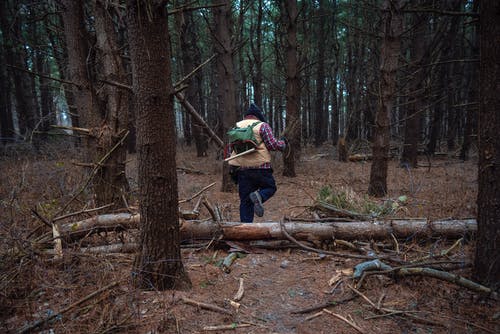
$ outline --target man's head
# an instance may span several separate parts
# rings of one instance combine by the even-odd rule
[[[260,121],[265,122],[266,122],[266,119],[262,112],[262,111],[258,106],[253,103],[252,103],[249,108],[244,114],[245,116],[252,115],[258,118]]]

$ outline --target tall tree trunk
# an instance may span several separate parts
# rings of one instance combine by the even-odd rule
[[[439,146],[439,140],[441,132],[441,126],[443,115],[443,102],[439,102],[434,105],[433,110],[432,117],[430,125],[430,131],[429,140],[427,144],[426,150],[427,154],[432,156],[435,154],[436,150]],[[442,70],[437,71],[444,76],[440,78],[438,73],[438,91],[443,87],[445,79],[445,75]]]
[[[100,91],[99,97],[95,91],[96,84],[90,75],[92,66],[87,63],[88,55],[83,5],[80,1],[64,0],[64,28],[68,57],[68,64],[71,81],[75,83],[73,88],[75,104],[78,110],[80,125],[90,130],[90,135],[85,137],[84,142],[87,160],[95,164],[103,158],[107,157],[106,161],[98,166],[99,169],[92,181],[92,188],[97,206],[112,204],[116,207],[123,206],[122,196],[127,189],[127,181],[124,174],[125,166],[125,147],[120,142],[124,134],[123,130],[126,126],[126,113],[127,109],[126,92],[105,86]],[[103,12],[95,14],[96,28],[99,32],[98,44],[101,49],[106,48],[102,53],[102,69],[96,69],[104,79],[123,83],[125,81],[116,64],[118,56],[113,39],[103,28]],[[107,31],[112,30],[111,26],[107,27]],[[99,104],[99,99],[104,102]]]
[[[171,81],[169,34],[166,7],[144,0],[129,0],[127,4],[128,13],[127,18],[135,100],[138,140],[140,211],[141,215],[140,250],[134,264],[133,274],[136,278],[135,284],[144,289],[182,289],[189,288],[191,284],[181,260],[176,165],[176,141],[175,120],[173,106],[173,89]]]
[[[250,30],[250,44],[253,57],[253,64],[254,69],[252,73],[252,79],[254,91],[254,101],[259,107],[263,107],[262,102],[262,93],[263,89],[262,84],[262,75],[263,77],[262,68],[262,29],[263,7],[263,0],[257,0],[257,17],[254,28]]]
[[[69,72],[67,48],[65,42],[64,37],[59,34],[52,29],[48,29],[47,31],[50,42],[54,56],[55,64],[59,73],[59,77],[64,80],[65,80],[71,77]],[[71,126],[75,127],[79,127],[80,125],[78,114],[78,110],[75,103],[75,100],[72,86],[65,84],[62,88],[67,105],[69,115],[71,122]],[[48,16],[46,18],[46,26],[52,25],[61,26],[63,25],[63,15],[61,14],[63,11],[61,4],[56,2],[54,10],[58,12],[58,15]],[[75,137],[74,140],[75,144],[79,143],[79,139]]]
[[[300,107],[299,100],[299,82],[297,58],[297,19],[298,15],[297,6],[297,0],[286,0],[283,7],[285,22],[287,28],[285,48],[286,50],[286,122],[288,143],[289,147],[283,154],[284,169],[283,170],[283,176],[292,177],[296,177],[295,164],[296,157],[300,149],[300,134],[301,128],[299,111]]]
[[[104,123],[101,127],[96,151],[99,156],[104,156],[110,152],[110,156],[106,162],[106,166],[102,168],[100,175],[101,180],[96,187],[96,198],[100,200],[100,205],[114,203],[115,208],[123,207],[122,198],[128,198],[129,187],[125,172],[125,165],[127,149],[125,144],[121,143],[112,151],[113,147],[121,141],[128,126],[129,102],[129,91],[106,83],[99,91],[97,97],[100,101],[99,105],[101,109],[100,114],[105,116]],[[95,0],[94,14],[99,64],[98,78],[102,80],[127,85],[127,79],[124,69],[117,39],[117,35],[112,18],[112,13],[107,10],[101,0]]]
[[[331,85],[332,89],[331,96],[332,94],[331,132],[331,137],[333,145],[337,145],[339,137],[340,120],[341,108],[339,89],[339,81],[338,77],[339,75],[340,57],[339,53],[340,51],[340,47],[337,35],[337,0],[333,0],[333,12],[332,27],[333,43],[334,59],[335,63],[333,67],[332,79],[332,83]]]
[[[318,63],[316,81],[315,112],[315,146],[318,147],[327,139],[328,123],[328,113],[324,103],[325,89],[325,51],[326,47],[325,38],[326,38],[325,33],[326,18],[324,6],[324,0],[319,0],[319,12],[318,10],[319,21],[318,33],[317,37]]]
[[[18,68],[11,68],[11,73],[15,89],[14,94],[16,102],[16,112],[18,120],[20,134],[26,138],[31,137],[31,132],[37,123],[35,98],[33,94],[33,80],[31,75],[21,70],[27,69],[27,57],[24,42],[19,43],[25,39],[22,36],[22,21],[23,16],[15,9],[16,15],[13,15],[12,8],[9,7],[10,1],[0,1],[1,13],[0,17],[2,30],[4,38],[5,55],[6,63]],[[9,18],[13,19],[10,22]]]
[[[447,151],[452,152],[455,148],[458,128],[461,117],[460,108],[455,107],[459,98],[460,87],[462,86],[463,74],[462,69],[458,69],[459,64],[454,63],[448,64],[449,75],[450,79],[446,88],[448,91],[448,104],[447,109],[448,113],[447,134]],[[461,16],[452,16],[450,20],[450,24],[448,36],[447,38],[450,45],[450,50],[448,53],[447,58],[452,59],[459,59],[463,58],[458,38],[462,36],[456,32],[460,30]],[[462,10],[462,0],[450,0],[448,4],[452,11],[459,12]]]
[[[376,116],[374,138],[372,150],[373,159],[371,167],[370,180],[368,191],[369,195],[381,197],[387,194],[387,173],[390,143],[390,114],[392,110],[394,102],[393,100],[396,87],[396,76],[401,48],[401,35],[403,28],[403,19],[401,9],[401,0],[393,1],[385,0],[383,6],[383,16],[384,36],[380,58],[380,104]]]
[[[238,69],[236,74],[238,83],[237,88],[237,95],[236,104],[244,110],[248,110],[249,105],[247,87],[247,78],[248,76],[247,65],[245,61],[246,57],[246,49],[242,47],[238,48],[237,55]],[[249,8],[248,4],[249,0],[241,1],[239,6],[238,17],[236,25],[237,29],[235,39],[235,45],[243,45],[245,39],[247,34],[246,29],[246,13]]]
[[[410,93],[410,100],[407,107],[405,123],[404,143],[400,163],[412,168],[416,168],[418,163],[418,146],[421,135],[421,131],[422,109],[423,105],[422,100],[424,95],[423,88],[424,79],[426,75],[425,69],[422,64],[426,48],[424,38],[425,28],[426,24],[425,15],[417,15],[413,21],[414,26],[413,35],[410,44],[410,62],[413,66],[411,67],[414,74],[409,85]]]
[[[195,67],[201,63],[201,54],[197,43],[196,24],[194,20],[192,11],[185,12],[181,11],[176,17],[179,30],[181,51],[182,53],[182,65],[184,76],[192,72]],[[201,82],[202,80],[200,71],[198,71],[188,83],[189,85],[186,91],[186,100],[190,102],[194,109],[200,112],[202,101]],[[189,128],[191,131],[195,144],[198,157],[207,156],[208,144],[205,136],[203,138],[203,127],[195,118],[189,117],[186,113],[186,117],[190,120]],[[190,141],[185,130],[186,143],[189,145]]]
[[[467,65],[467,75],[466,86],[468,90],[467,95],[466,117],[465,122],[464,136],[459,158],[465,161],[469,159],[469,151],[473,140],[473,136],[476,132],[477,128],[477,123],[478,105],[474,104],[478,102],[479,88],[478,90],[479,75],[479,68],[478,63],[472,63]],[[472,31],[470,39],[471,46],[471,50],[467,53],[469,59],[479,58],[479,47],[478,43],[477,28],[476,26],[471,26]],[[477,4],[477,0],[473,3]]]
[[[88,74],[87,61],[88,56],[87,33],[85,28],[83,4],[81,2],[70,0],[63,0],[63,19],[65,40],[68,59],[68,69],[69,79],[75,83],[71,88],[74,95],[74,104],[78,112],[80,127],[92,128],[101,122],[98,115],[97,99],[94,93],[92,83]],[[89,137],[84,140],[84,145],[86,149],[86,156],[89,161],[96,162],[95,147],[95,138]]]
[[[9,73],[5,66],[0,66],[0,133],[1,143],[7,143],[10,138],[14,138],[15,136],[14,124],[12,112],[12,106],[10,93],[12,90],[12,84]],[[7,31],[4,29],[8,29],[7,18],[7,13],[4,1],[0,6],[0,28],[2,32],[2,40],[0,40],[0,62],[4,65],[7,61],[7,54],[6,50],[9,43],[7,36]]]
[[[56,123],[56,119],[52,101],[53,101],[52,91],[50,88],[50,81],[44,76],[39,76],[38,79],[40,95],[40,109],[41,121],[39,129],[42,133],[41,138],[45,142],[47,138],[47,133],[50,129],[50,125]],[[36,50],[36,72],[51,75],[48,60],[48,56],[39,50]],[[34,38],[37,42],[44,45],[48,45],[46,28],[45,24],[39,24],[34,27],[35,34]]]
[[[500,137],[497,132],[500,126],[500,3],[493,1],[482,1],[480,9],[480,94],[479,131],[478,195],[477,199],[478,209],[478,228],[474,269],[474,276],[479,282],[496,290],[500,288],[500,182]]]
[[[215,48],[217,55],[217,98],[222,121],[224,139],[226,135],[227,130],[234,126],[237,120],[238,114],[236,106],[236,100],[234,74],[234,69],[231,40],[233,28],[231,14],[231,5],[228,4],[214,8],[215,30]],[[235,187],[229,175],[229,165],[225,163],[223,166],[222,191],[227,192],[234,191]]]

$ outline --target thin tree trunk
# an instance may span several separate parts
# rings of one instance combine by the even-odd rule
[[[475,259],[474,276],[479,282],[495,290],[500,288],[500,184],[500,137],[497,132],[500,127],[500,21],[500,3],[493,1],[482,1],[480,11],[480,99],[479,122],[479,153],[478,176],[478,228]]]
[[[46,132],[50,130],[50,125],[56,124],[56,119],[52,101],[53,101],[53,97],[52,92],[50,88],[50,83],[48,79],[44,77],[40,77],[39,81],[40,87],[40,91],[41,113],[42,121],[40,129],[42,132]],[[46,57],[39,55],[37,59],[38,60],[37,65],[39,73],[50,73],[49,65]]]
[[[262,84],[262,76],[263,78],[262,69],[262,29],[263,7],[263,0],[257,0],[257,16],[254,29],[251,29],[250,34],[250,44],[252,52],[253,58],[253,65],[254,70],[252,73],[252,77],[254,92],[254,101],[259,107],[263,107],[262,102],[263,101],[262,94],[263,89]]]
[[[133,272],[135,284],[144,289],[183,289],[191,287],[191,283],[182,263],[180,249],[176,163],[176,141],[175,120],[173,106],[173,89],[171,81],[169,38],[169,34],[166,8],[162,5],[154,5],[148,1],[129,0],[127,4],[127,19],[133,79],[133,86],[137,116],[140,210],[141,217],[140,250],[135,260]]]
[[[406,165],[407,167],[416,168],[418,163],[418,146],[421,135],[421,131],[422,109],[423,105],[422,100],[424,95],[423,88],[423,82],[426,74],[425,69],[421,66],[423,61],[426,48],[424,37],[426,22],[425,16],[421,15],[412,20],[415,26],[410,44],[410,61],[412,65],[412,72],[415,73],[411,80],[409,87],[410,91],[410,100],[407,109],[405,123],[404,143],[400,161],[401,165]]]
[[[331,96],[332,94],[331,132],[331,137],[333,145],[337,145],[339,138],[340,123],[341,107],[341,95],[339,92],[340,89],[339,84],[340,82],[339,77],[340,57],[339,53],[340,51],[340,47],[337,35],[337,0],[333,0],[332,9],[333,7],[332,31],[333,37],[333,47],[335,63],[333,66],[332,81],[332,89]]]
[[[230,4],[214,8],[215,30],[215,49],[218,56],[216,61],[218,82],[217,83],[217,97],[219,108],[221,115],[224,138],[226,138],[226,132],[236,124],[238,114],[236,106],[236,99],[234,75],[234,67],[233,63],[231,39],[233,30],[231,17],[232,13]],[[230,177],[228,164],[223,164],[223,168],[222,191],[227,192],[235,191],[235,186]]]
[[[69,106],[74,103],[78,116],[78,125],[87,128],[92,128],[99,124],[97,101],[90,78],[89,79],[87,64],[88,53],[87,42],[87,34],[85,27],[83,5],[81,2],[70,0],[63,0],[62,5],[64,11],[62,16],[63,20],[65,41],[68,60],[68,69],[69,79],[76,84],[71,87],[74,99],[72,104],[67,95]],[[99,158],[95,154],[96,141],[94,137],[87,137],[83,139],[86,158],[89,162],[97,162]]]
[[[327,140],[328,122],[328,114],[324,104],[325,78],[325,51],[326,47],[325,34],[326,17],[324,7],[324,0],[319,0],[319,9],[318,13],[319,19],[319,23],[317,39],[318,60],[318,64],[316,80],[316,86],[315,107],[314,109],[316,117],[315,132],[315,146],[318,147]]]
[[[386,0],[383,5],[384,29],[384,37],[380,56],[381,60],[380,79],[380,103],[376,117],[373,147],[373,161],[371,166],[370,181],[368,191],[369,195],[380,197],[387,194],[387,173],[390,143],[390,114],[392,110],[394,102],[394,95],[396,87],[396,75],[401,48],[401,35],[403,28],[403,19],[401,9],[401,1],[392,1]]]
[[[9,73],[5,66],[0,66],[0,131],[1,143],[7,143],[10,138],[15,138],[14,122],[12,112],[12,106],[10,93],[12,90],[12,84]],[[6,26],[7,23],[6,18],[7,13],[6,11],[5,2],[0,5],[0,27],[2,31],[2,39],[0,42],[0,63],[5,64],[7,60],[7,52],[6,50],[9,44],[7,37]]]
[[[286,0],[283,7],[284,11],[283,15],[285,19],[284,21],[287,27],[286,42],[285,44],[286,54],[286,119],[287,135],[289,147],[283,155],[284,168],[283,169],[283,176],[292,177],[296,177],[295,164],[296,157],[300,148],[300,138],[301,128],[299,110],[300,106],[299,101],[299,79],[297,57],[297,23],[298,13],[296,0]]]
[[[105,156],[121,140],[128,127],[129,101],[129,91],[110,85],[104,85],[96,96],[100,101],[101,115],[106,115],[104,119],[105,124],[101,126],[97,149],[98,156]],[[127,84],[127,78],[125,74],[117,39],[117,34],[112,19],[112,13],[106,10],[103,3],[97,0],[94,7],[95,11],[94,16],[100,65],[99,77],[107,81],[117,82],[123,84]],[[123,207],[123,199],[128,199],[129,187],[125,173],[126,145],[119,144],[112,152],[100,174],[100,181],[96,186],[96,193],[97,205],[105,205],[113,202],[116,208]]]
[[[60,36],[49,28],[47,31],[50,42],[54,56],[55,64],[59,73],[60,78],[64,80],[70,78],[71,76],[69,72],[67,48],[65,44],[64,38]],[[62,85],[62,88],[68,109],[69,116],[71,121],[71,126],[76,127],[80,127],[80,124],[78,114],[78,110],[75,103],[73,88],[71,85]],[[46,25],[57,25],[62,26],[63,19],[61,13],[63,10],[60,5],[55,7],[55,8],[60,14],[53,16],[55,22],[49,21],[50,16],[46,18],[47,22]],[[74,140],[75,144],[79,143],[79,139],[75,137]]]
[[[197,65],[201,63],[201,57],[200,50],[197,44],[196,24],[193,18],[193,13],[189,11],[187,12],[180,12],[176,17],[180,33],[180,42],[182,54],[182,67],[185,75],[189,74]],[[198,158],[199,157],[207,156],[208,143],[205,136],[203,138],[203,126],[194,118],[186,115],[186,119],[190,120],[189,127],[185,126],[185,135],[186,143],[190,146],[190,133],[194,139]],[[190,101],[195,110],[200,110],[203,95],[201,91],[201,70],[188,82],[188,87],[186,90],[186,99]],[[187,133],[186,128],[189,128],[191,132]]]
[[[479,91],[478,87],[479,77],[479,67],[477,63],[472,63],[467,66],[468,70],[467,77],[467,100],[465,125],[463,141],[460,154],[460,159],[464,160],[464,161],[469,159],[469,155],[470,147],[473,141],[473,136],[477,130],[477,113],[478,105],[474,104],[478,101]],[[476,33],[477,29],[474,25],[471,35],[470,43],[472,44],[471,49],[468,54],[470,58],[478,58],[479,53],[478,37]]]
[[[16,112],[18,120],[20,134],[26,138],[31,137],[31,132],[34,128],[36,123],[36,108],[35,99],[33,93],[33,83],[31,75],[17,69],[11,68],[11,75],[13,79],[16,104]],[[8,1],[0,1],[1,13],[0,17],[5,50],[5,57],[7,64],[14,66],[20,69],[26,69],[27,55],[24,47],[24,43],[14,42],[16,41],[23,40],[21,26],[21,20],[23,16],[19,13],[16,15],[11,14],[11,9]],[[12,22],[8,19],[12,17]]]

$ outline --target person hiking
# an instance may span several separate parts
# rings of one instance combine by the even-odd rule
[[[266,120],[260,108],[256,105],[252,103],[244,115],[244,119],[236,123],[237,128],[243,128],[251,125],[255,137],[256,143],[255,151],[232,159],[228,162],[232,170],[237,171],[237,175],[231,175],[237,180],[240,202],[240,222],[252,223],[255,215],[262,217],[264,213],[263,203],[270,199],[275,193],[277,189],[271,164],[271,156],[269,151],[284,151],[286,147],[286,140],[278,140],[274,137],[272,129]],[[237,155],[234,151],[230,155]]]

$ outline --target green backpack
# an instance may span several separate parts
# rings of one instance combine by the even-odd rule
[[[229,141],[229,146],[232,150],[238,154],[256,147],[260,144],[255,137],[253,130],[255,126],[262,122],[258,121],[254,123],[245,127],[234,127],[227,132],[227,136]]]

